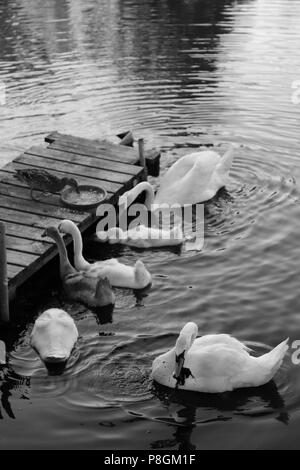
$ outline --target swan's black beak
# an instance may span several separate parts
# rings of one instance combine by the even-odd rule
[[[48,236],[47,233],[47,229],[45,229],[45,230],[41,235],[42,238],[44,238]]]
[[[175,362],[176,360],[174,375],[173,373],[173,378],[176,379],[177,383],[177,385],[182,383],[182,369],[184,364],[185,356],[185,351],[184,351],[180,354],[175,356]]]

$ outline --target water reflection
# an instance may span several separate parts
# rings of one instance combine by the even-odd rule
[[[285,406],[285,402],[278,390],[275,383],[273,381],[261,387],[240,389],[235,391],[221,394],[210,394],[189,392],[183,391],[175,392],[165,387],[155,383],[153,389],[154,393],[167,409],[170,417],[169,419],[165,418],[164,421],[170,423],[174,422],[178,425],[175,426],[174,439],[160,440],[154,441],[151,445],[152,449],[171,448],[175,447],[181,451],[192,451],[198,447],[192,443],[193,429],[198,425],[202,425],[213,422],[219,422],[231,420],[236,416],[253,417],[264,417],[270,414],[277,420],[286,425],[289,423],[290,416]]]

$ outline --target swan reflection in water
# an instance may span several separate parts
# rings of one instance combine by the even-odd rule
[[[158,420],[175,425],[174,439],[171,439],[154,441],[150,446],[155,449],[177,447],[181,451],[193,451],[197,447],[191,442],[193,429],[202,424],[215,422],[232,420],[234,416],[255,417],[259,417],[269,415],[274,415],[274,418],[287,426],[289,422],[289,416],[284,400],[280,394],[274,381],[270,381],[268,384],[258,387],[239,389],[229,392],[219,394],[199,393],[179,390],[175,391],[156,383],[153,384],[153,393],[162,403],[165,408],[167,408],[169,416]]]

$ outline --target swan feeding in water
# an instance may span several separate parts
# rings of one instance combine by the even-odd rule
[[[76,269],[88,272],[89,274],[108,278],[112,286],[136,289],[142,289],[148,286],[151,282],[151,275],[141,260],[137,261],[134,266],[129,266],[119,262],[117,259],[110,259],[93,263],[92,264],[85,260],[82,253],[83,246],[81,233],[75,223],[69,220],[64,220],[59,224],[58,229],[61,233],[71,234],[74,244],[74,264]]]
[[[97,231],[96,234],[99,239],[104,242],[108,242],[111,244],[117,243],[140,248],[150,248],[166,246],[175,246],[180,245],[184,242],[184,238],[181,226],[177,225],[170,230],[166,230],[153,227],[147,227],[144,225],[138,225],[125,231],[118,227],[109,228],[107,231]]]
[[[160,205],[167,204],[177,204],[181,206],[188,205],[193,205],[198,203],[205,202],[213,198],[219,190],[226,185],[233,159],[234,145],[221,157],[216,151],[209,150],[194,152],[181,157],[169,168],[161,180],[159,188],[155,195],[154,190],[149,182],[142,182],[138,184],[133,188],[122,195],[119,200],[119,205],[123,204],[125,208],[129,207],[142,192],[146,191],[145,205],[149,211],[156,210]]]
[[[51,308],[42,313],[35,322],[30,339],[31,346],[36,350],[41,358],[46,364],[55,363],[65,363],[69,358],[72,350],[78,338],[78,331],[74,321],[70,315],[63,310],[55,308]]]
[[[140,183],[119,197],[120,221],[122,216],[141,193],[146,192],[144,207],[151,213],[151,227],[148,227],[148,222],[140,224],[133,228],[126,230],[110,227],[107,233],[99,230],[96,236],[102,241],[107,241],[111,243],[119,243],[139,247],[148,248],[164,246],[179,245],[185,241],[182,229],[183,222],[182,217],[182,207],[190,206],[207,201],[216,195],[219,189],[226,185],[233,158],[234,145],[221,157],[217,152],[210,150],[196,152],[183,156],[171,166],[161,180],[160,187],[155,195],[151,184],[146,181]],[[203,237],[198,238],[197,243],[190,243],[186,249],[198,250],[203,248]],[[184,217],[184,224],[185,228],[193,222]],[[171,219],[173,213],[174,227],[171,229]],[[162,228],[158,220],[161,215]]]
[[[91,307],[100,307],[115,304],[115,297],[109,281],[106,277],[94,276],[84,271],[78,271],[73,267],[69,261],[65,244],[57,228],[53,226],[46,229],[42,236],[45,237],[49,237],[54,240],[57,245],[60,263],[60,275],[65,292],[70,299],[83,303]]]
[[[169,351],[159,356],[153,361],[152,370],[152,378],[159,383],[168,387],[208,393],[219,393],[245,387],[254,387],[264,385],[272,379],[280,367],[288,348],[287,339],[278,345],[271,351],[259,357],[249,355],[250,349],[230,335],[224,334],[207,335],[197,338],[198,328],[195,323],[189,322],[182,329],[174,347]]]

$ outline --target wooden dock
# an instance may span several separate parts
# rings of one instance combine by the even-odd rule
[[[40,237],[46,227],[53,224],[58,225],[61,220],[68,219],[73,220],[82,232],[96,222],[96,210],[86,211],[76,211],[64,207],[60,199],[60,193],[47,196],[37,193],[42,202],[33,201],[30,196],[30,189],[24,184],[13,177],[16,169],[42,168],[60,177],[66,176],[75,178],[79,184],[91,184],[103,187],[108,191],[108,199],[104,202],[116,203],[119,196],[144,178],[144,168],[138,165],[139,155],[136,149],[103,141],[97,141],[60,134],[55,132],[46,137],[47,146],[34,146],[27,150],[13,161],[0,169],[0,222],[5,223],[5,232],[8,287],[10,298],[14,296],[17,288],[21,285],[57,254],[56,245]]]

